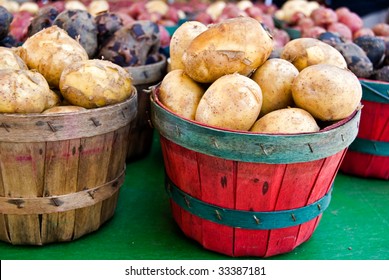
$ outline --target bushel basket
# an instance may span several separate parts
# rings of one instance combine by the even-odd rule
[[[54,242],[71,241],[96,230],[114,214],[121,185],[124,181],[125,171],[125,162],[128,144],[128,136],[131,121],[135,118],[137,109],[136,90],[134,87],[132,96],[122,103],[105,107],[70,113],[44,114],[0,114],[0,222],[0,240],[14,244],[40,245]]]
[[[134,120],[129,134],[129,144],[127,155],[127,161],[131,161],[141,159],[149,153],[151,149],[154,130],[150,123],[150,87],[160,83],[166,72],[166,57],[160,54],[160,61],[155,63],[146,65],[129,67],[124,68],[132,75],[133,83],[137,90],[137,99],[138,104],[137,115]]]
[[[153,92],[152,109],[152,122],[159,132],[166,173],[166,187],[170,198],[173,217],[185,235],[195,240],[207,249],[231,256],[248,256],[267,257],[292,251],[296,247],[310,238],[317,226],[323,213],[330,202],[332,185],[348,145],[354,140],[357,134],[360,111],[356,111],[351,117],[315,133],[284,135],[259,134],[225,130],[207,126],[180,117],[165,108],[158,100],[158,88]]]
[[[357,137],[350,146],[340,169],[343,172],[352,175],[363,177],[389,180],[389,83],[370,80],[360,79],[363,91],[362,100],[363,107],[359,131]]]

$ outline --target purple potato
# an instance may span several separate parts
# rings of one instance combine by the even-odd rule
[[[98,57],[115,63],[123,67],[144,65],[150,63],[159,51],[160,45],[160,35],[158,25],[151,21],[143,20],[139,20],[123,27],[116,31],[106,42],[102,47],[98,55]]]
[[[13,19],[13,15],[7,9],[2,6],[0,6],[0,40],[4,39],[8,34],[9,32],[11,23]]]
[[[43,29],[52,26],[55,19],[58,16],[59,12],[57,8],[53,6],[47,6],[41,8],[36,16],[32,19],[30,24],[28,28],[28,37],[29,37],[33,35]]]
[[[93,58],[96,52],[98,47],[97,34],[97,28],[96,23],[94,18],[91,14],[86,11],[82,10],[65,10],[58,15],[54,20],[53,24],[67,31],[68,35],[74,39],[78,40],[81,46],[85,49],[88,54],[89,58]]]
[[[109,38],[118,30],[123,26],[123,21],[121,17],[120,17],[116,14],[112,12],[105,12],[98,14],[95,18],[97,28],[98,44],[99,46],[103,45],[105,41]]]

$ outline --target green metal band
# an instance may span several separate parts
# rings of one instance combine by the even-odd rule
[[[194,215],[207,220],[220,224],[232,227],[248,229],[261,230],[285,228],[302,224],[315,218],[324,212],[329,205],[331,198],[331,189],[325,196],[313,203],[303,207],[289,210],[276,211],[270,212],[262,212],[246,211],[222,208],[199,200],[180,190],[170,179],[166,174],[166,179],[165,184],[167,192],[171,199],[182,208]]]
[[[352,144],[350,145],[349,150],[357,152],[381,156],[389,156],[389,142],[377,141],[360,138],[356,138]]]
[[[359,110],[348,119],[337,122],[331,129],[327,128],[319,132],[313,133],[289,134],[262,134],[256,133],[231,131],[203,125],[180,117],[167,110],[158,104],[154,97],[151,101],[151,118],[153,125],[159,132],[164,137],[180,146],[196,152],[229,160],[233,160],[247,162],[255,162],[277,164],[283,164],[313,161],[331,156],[341,151],[349,146],[357,136],[361,111]]]
[[[389,104],[389,84],[387,83],[367,82],[369,81],[360,80],[360,82],[362,86],[363,92],[362,99],[368,101],[382,103]]]

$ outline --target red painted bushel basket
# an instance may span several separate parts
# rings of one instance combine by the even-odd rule
[[[362,102],[363,107],[359,131],[357,137],[350,146],[342,164],[340,170],[345,173],[362,177],[375,178],[389,180],[389,83],[361,79],[360,81],[363,89]]]
[[[185,235],[199,242],[204,248],[230,256],[249,256],[266,257],[289,252],[310,238],[319,223],[323,212],[329,204],[333,182],[348,146],[356,138],[360,116],[359,109],[350,117],[316,133],[285,135],[255,134],[246,132],[230,131],[206,126],[180,117],[165,108],[158,100],[158,87],[152,92],[151,115],[153,124],[159,132],[166,173],[166,187],[170,198],[173,217]]]

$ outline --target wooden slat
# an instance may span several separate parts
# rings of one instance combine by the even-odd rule
[[[82,139],[80,144],[80,155],[78,175],[77,191],[92,188],[106,182],[107,180],[107,173],[111,152],[114,133],[111,133],[94,137]],[[100,227],[102,201],[92,206],[79,209],[76,210],[76,212],[74,239],[96,230]]]
[[[281,210],[288,210],[305,206],[314,184],[318,173],[322,165],[322,160],[315,160],[317,161],[303,163],[291,164],[287,165],[287,166],[277,200],[275,204],[274,211]],[[296,247],[296,242],[299,229],[299,225],[291,227],[271,230],[268,242],[268,247],[265,255],[266,257],[284,253],[291,251]]]
[[[1,173],[5,196],[14,198],[23,197],[37,197],[42,196],[43,190],[45,143],[14,143],[2,142],[0,145],[0,159]],[[40,222],[39,215],[35,214],[29,215],[8,215],[7,220],[10,239],[13,244],[42,244],[40,232]]]
[[[166,160],[167,164],[167,174],[176,185],[180,187],[180,189],[194,197],[201,199],[202,194],[201,193],[200,179],[198,171],[197,153],[179,146],[161,137],[161,142],[164,150],[164,154],[168,156]],[[186,211],[182,210],[180,213],[181,217],[175,219],[180,221],[180,226],[186,235],[200,242],[202,239],[202,220]],[[173,204],[173,211],[177,211],[177,207]]]
[[[45,183],[43,192],[44,196],[62,195],[64,194],[75,193],[77,189],[79,152],[78,149],[80,142],[79,138],[74,140],[51,142],[47,142],[46,146],[45,165]],[[59,241],[69,241],[73,238],[75,219],[75,210],[58,213],[44,214],[42,216],[42,243],[49,243]]]
[[[259,164],[242,162],[238,164],[238,172],[236,196],[236,210],[257,211],[273,211],[281,186],[286,165]],[[235,229],[235,241],[234,256],[264,256],[266,253],[268,239],[270,230],[259,230]]]
[[[235,186],[236,166],[233,161],[222,159],[201,154],[197,154],[197,158],[199,166],[201,188],[201,197],[204,202],[213,204],[214,205],[233,209],[235,205]],[[234,231],[232,227],[227,226],[204,220],[202,221],[202,243],[204,247],[224,254],[231,255],[233,254],[234,244]],[[215,213],[216,217],[219,214]]]

